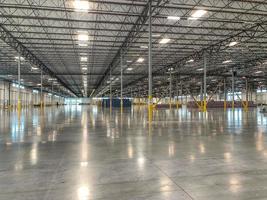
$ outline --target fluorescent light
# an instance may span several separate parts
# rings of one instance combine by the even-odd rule
[[[83,47],[87,47],[89,45],[85,43],[79,43],[79,46]]]
[[[89,39],[89,37],[87,33],[79,33],[77,37],[79,41],[88,41]]]
[[[130,60],[125,61],[128,63],[132,63],[132,61]]]
[[[87,68],[85,67],[83,67],[82,70],[87,70]]]
[[[134,69],[132,68],[127,68],[127,71],[132,71]]]
[[[257,74],[262,73],[264,72],[262,71],[256,71],[255,73]]]
[[[159,43],[161,44],[165,44],[171,41],[170,40],[169,38],[163,38],[162,41],[161,39]]]
[[[140,46],[140,48],[147,49],[149,47],[147,46]]]
[[[162,35],[158,34],[153,34],[152,37],[160,37]]]
[[[87,12],[89,10],[90,6],[89,7],[89,2],[84,0],[75,0],[73,3],[73,5],[75,9],[75,11],[80,12]]]
[[[188,63],[194,62],[194,59],[191,59],[186,62]]]
[[[37,67],[33,67],[30,69],[34,70],[38,70],[38,68]]]
[[[227,61],[223,61],[223,64],[231,63],[233,61],[231,60],[225,60]]]
[[[207,13],[207,11],[203,10],[198,10],[196,11],[191,15],[192,19],[197,19],[201,17]]]
[[[20,61],[24,61],[26,59],[24,57],[20,57]],[[15,60],[19,60],[19,57],[17,56],[16,55]]]
[[[203,71],[204,69],[203,68],[199,68],[199,69],[196,70],[198,71]]]
[[[145,59],[141,57],[141,59],[140,57],[137,61],[138,63],[142,63],[144,60]]]
[[[88,58],[86,57],[81,57],[80,60],[82,62],[87,62],[88,60]]]
[[[180,18],[179,16],[168,16],[167,19],[169,20],[173,20],[177,21],[181,19]]]
[[[227,46],[231,47],[234,46],[238,44],[238,42],[234,41],[232,42]]]

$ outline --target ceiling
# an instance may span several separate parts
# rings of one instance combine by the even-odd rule
[[[48,91],[53,87],[55,91],[66,96],[102,96],[108,95],[111,82],[114,95],[120,93],[120,84],[121,62],[123,67],[123,86],[125,95],[147,95],[148,59],[148,10],[149,2],[145,0],[97,0],[91,1],[65,0],[0,0],[0,35],[2,40],[0,44],[0,77],[12,81],[17,80],[17,58],[19,54],[25,59],[22,63],[22,75],[23,83],[27,86],[36,88],[40,85],[41,69],[43,73],[44,86]],[[236,87],[241,90],[244,86],[247,78],[250,87],[255,88],[262,86],[266,88],[267,44],[267,2],[262,0],[152,0],[152,44],[153,90],[154,96],[166,95],[170,80],[168,70],[172,69],[172,83],[180,88],[182,84],[184,92],[197,92],[201,86],[203,77],[204,56],[207,64],[207,77],[208,91],[212,92],[226,79],[227,85],[230,89],[231,81],[231,70],[237,71]],[[162,39],[170,39],[168,43],[162,44]],[[177,17],[171,19],[167,16]]]

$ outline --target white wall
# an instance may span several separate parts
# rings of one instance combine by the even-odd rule
[[[13,107],[16,107],[18,102],[18,88],[13,86],[11,85],[13,84],[3,81],[0,80],[0,108],[6,107],[9,105]],[[35,93],[30,89],[25,88],[20,90],[21,92],[21,102],[22,106],[31,106],[35,105],[40,104],[40,93]],[[44,93],[44,101],[45,105],[56,105],[57,101],[60,104],[64,104],[64,98],[62,97],[55,96],[49,95],[46,93]]]

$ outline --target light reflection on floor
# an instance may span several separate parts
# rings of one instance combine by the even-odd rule
[[[43,111],[36,109],[24,109],[19,116],[15,111],[0,111],[0,199],[28,199],[67,199],[71,200],[102,199],[206,199],[267,199],[267,151],[266,147],[267,117],[253,109],[248,112],[243,112],[240,108],[234,111],[210,110],[206,113],[188,109],[158,110],[154,111],[153,123],[148,123],[146,108],[137,106],[126,110],[121,114],[119,109],[104,109],[94,106],[66,106],[57,108],[53,107],[47,108]]]

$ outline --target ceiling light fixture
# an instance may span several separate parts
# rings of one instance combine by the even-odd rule
[[[158,34],[153,34],[152,37],[160,37],[162,35]]]
[[[191,16],[194,18],[199,18],[205,15],[207,12],[206,10],[198,10],[194,12]]]
[[[87,68],[85,67],[83,67],[82,70],[87,70]]]
[[[223,64],[231,63],[233,61],[231,60],[225,60],[227,61],[223,61]]]
[[[205,10],[196,10],[191,16],[189,19],[192,20],[196,20],[200,18],[206,14],[208,12]]]
[[[137,62],[140,63],[142,63],[144,60],[144,58],[140,57],[142,58],[138,58]]]
[[[257,74],[262,73],[264,72],[262,71],[256,71],[255,73]]]
[[[73,5],[75,9],[75,11],[80,12],[87,12],[89,10],[90,6],[88,1],[82,0],[75,0],[73,3]]]
[[[82,32],[78,34],[77,39],[80,41],[88,41],[89,39],[88,33],[82,33]]]
[[[15,59],[15,60],[19,60],[20,57],[20,60],[20,61],[24,61],[26,59],[23,57],[21,57],[16,56]]]
[[[127,71],[132,71],[134,69],[132,68],[127,68]]]
[[[34,70],[38,70],[38,68],[37,67],[33,67],[30,69]]]
[[[227,46],[232,47],[238,44],[238,42],[234,41],[232,42]]]
[[[89,45],[85,43],[79,43],[79,46],[83,47],[87,47]]]
[[[162,39],[161,39],[159,43],[162,44],[166,44],[171,41],[170,40],[169,38],[164,38]]]
[[[196,70],[198,71],[203,71],[204,69],[203,68],[199,68],[199,69]]]
[[[187,63],[191,63],[194,62],[194,59],[191,59],[187,61]]]
[[[149,48],[147,47],[149,46],[140,46],[140,48],[145,49]]]
[[[172,20],[176,21],[180,20],[180,17],[178,16],[168,16],[167,18],[168,20]]]
[[[80,60],[82,62],[87,62],[88,60],[88,58],[86,57],[81,57]]]

